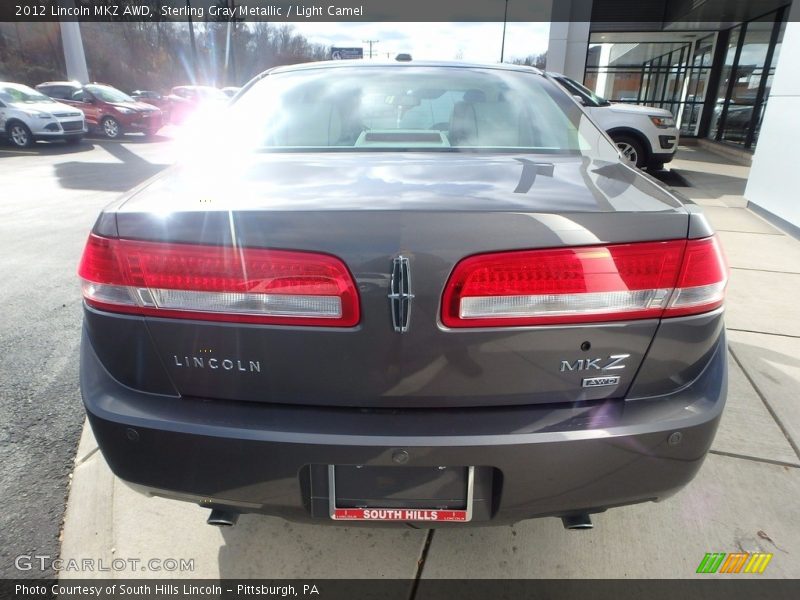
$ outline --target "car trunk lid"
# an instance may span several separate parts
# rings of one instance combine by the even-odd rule
[[[440,154],[373,154],[331,153],[324,155],[263,154],[246,163],[230,164],[225,178],[180,168],[148,185],[116,209],[116,225],[120,238],[180,243],[300,250],[334,255],[346,263],[359,289],[361,321],[353,328],[260,325],[146,317],[150,338],[178,392],[186,396],[262,402],[375,408],[477,406],[572,402],[621,397],[629,385],[657,329],[658,319],[551,326],[451,329],[441,323],[441,302],[445,285],[456,264],[468,255],[521,249],[554,248],[687,238],[688,215],[681,205],[662,189],[622,164],[593,161],[585,157]],[[392,318],[391,279],[394,262],[401,256],[408,261],[412,297],[407,332],[397,332]],[[609,376],[608,380],[587,388],[585,379]]]

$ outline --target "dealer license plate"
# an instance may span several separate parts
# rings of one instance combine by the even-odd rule
[[[362,507],[343,507],[337,506],[336,484],[336,468],[333,464],[328,466],[329,483],[329,506],[331,519],[346,521],[385,521],[414,522],[468,522],[472,519],[474,467],[467,467],[466,487],[464,491],[465,509],[405,507],[401,506],[381,507],[372,506]]]

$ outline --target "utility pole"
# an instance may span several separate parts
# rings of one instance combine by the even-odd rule
[[[501,48],[500,63],[503,63],[504,59],[504,50],[506,31],[507,18],[508,6],[508,0],[505,0],[504,18],[503,23],[503,28]]]
[[[369,58],[371,59],[373,56],[373,44],[376,44],[380,42],[380,40],[362,40],[362,43],[368,44],[369,46]]]
[[[234,26],[235,17],[229,17],[227,24],[224,71],[225,75],[225,83],[228,85],[236,85],[237,78],[234,51],[232,44],[232,30]],[[235,14],[235,4],[234,0],[228,0],[227,5],[231,10],[231,14]]]
[[[189,28],[191,46],[192,60],[192,65],[191,82],[192,84],[196,83],[197,73],[197,56],[193,24],[191,14],[191,7],[190,0],[186,0],[187,13]]]
[[[83,44],[81,35],[80,24],[76,18],[67,18],[60,20],[61,35],[67,73],[67,77],[72,80],[76,80],[82,83],[88,83],[89,79]],[[75,6],[74,0],[59,0],[59,6],[70,8],[74,10]],[[17,33],[19,40],[19,33]]]

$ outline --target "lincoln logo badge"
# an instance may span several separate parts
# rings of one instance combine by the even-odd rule
[[[409,318],[411,306],[411,302],[414,296],[411,292],[410,270],[409,259],[401,255],[393,259],[389,298],[391,303],[392,321],[395,332],[403,333],[407,332],[409,327]]]

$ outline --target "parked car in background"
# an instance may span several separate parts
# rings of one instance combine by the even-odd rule
[[[158,92],[149,90],[134,90],[130,95],[134,100],[154,106],[160,109],[163,114],[163,119],[165,123],[169,121],[170,117],[172,103],[169,97]]]
[[[230,99],[225,93],[215,87],[195,85],[174,86],[169,96],[172,109],[172,122],[181,123],[194,114],[209,111],[214,111],[226,105]]]
[[[223,88],[222,87],[222,91],[228,98],[232,98],[243,88],[239,87],[236,87],[231,86]]]
[[[83,85],[77,82],[46,82],[36,86],[37,90],[55,99],[75,107],[80,107],[84,112],[89,129],[100,133],[109,139],[117,139],[126,133],[142,133],[148,136],[153,136],[163,127],[163,112],[156,107],[136,100],[112,86],[95,83]]]
[[[550,73],[550,76],[579,101],[587,112],[612,138],[624,158],[634,166],[652,171],[659,170],[673,159],[678,146],[679,134],[674,117],[670,111],[664,109],[627,103],[613,103],[598,95],[576,81],[560,74]]]
[[[87,131],[83,112],[71,106],[57,102],[45,95],[25,85],[7,82],[0,82],[0,135],[5,136],[12,145],[21,148],[28,147],[38,140],[63,140],[71,144],[79,143]]]
[[[722,139],[729,142],[744,142],[750,130],[755,108],[755,101],[744,104],[737,104],[742,101],[747,102],[752,99],[752,95],[738,94],[737,98],[732,98],[725,113],[724,126],[722,120],[724,98],[718,98],[713,110],[710,123],[710,131],[713,137],[719,129],[723,129]]]
[[[727,272],[718,241],[704,215],[623,162],[611,140],[553,80],[531,67],[414,62],[409,57],[400,62],[344,61],[277,67],[253,79],[225,113],[226,127],[210,128],[210,139],[173,168],[104,209],[88,238],[79,270],[85,304],[80,367],[83,402],[99,446],[113,473],[147,493],[192,502],[212,510],[209,523],[231,526],[239,513],[260,513],[313,523],[406,522],[425,527],[508,524],[533,517],[560,516],[568,528],[590,528],[590,515],[613,507],[668,498],[694,478],[711,446],[726,399],[727,361],[723,308]],[[228,145],[219,153],[216,136]]]

